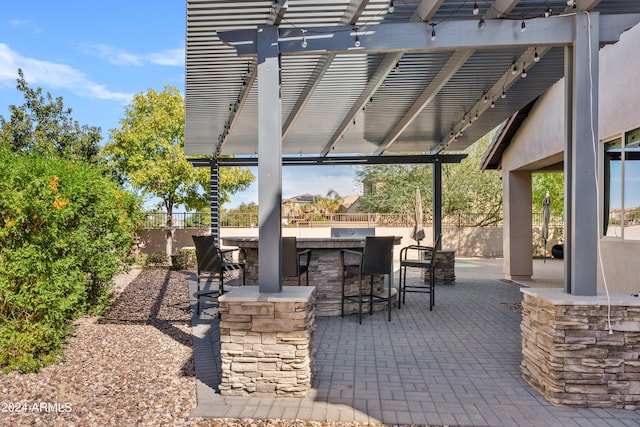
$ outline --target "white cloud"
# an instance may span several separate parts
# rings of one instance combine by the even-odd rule
[[[13,19],[11,20],[10,21],[10,26],[14,28],[19,26],[26,25],[30,22],[26,20],[17,19]]]
[[[25,27],[31,27],[31,28],[34,33],[41,33],[42,31],[43,30],[39,27],[35,26],[34,27],[31,21],[22,19],[13,19],[9,21],[9,24],[11,28]]]
[[[183,48],[178,48],[180,49],[175,49],[163,51],[158,53],[154,53],[147,55],[148,60],[152,63],[157,65],[174,66],[183,66],[185,62],[185,52]]]
[[[22,68],[26,80],[31,85],[49,88],[60,88],[67,89],[79,95],[96,99],[115,100],[125,103],[129,101],[134,94],[110,91],[105,86],[92,81],[82,72],[67,65],[25,57],[12,50],[8,45],[0,43],[0,84],[7,86],[15,86],[18,68]]]
[[[129,65],[142,66],[144,62],[142,58],[138,55],[132,54],[111,46],[103,44],[95,44],[93,45],[89,45],[85,47],[85,52],[89,54],[95,55],[102,59],[103,59],[114,65]]]
[[[173,49],[147,54],[136,54],[127,52],[115,47],[104,44],[85,45],[85,52],[89,54],[94,55],[115,65],[127,66],[126,65],[142,66],[147,63],[164,66],[184,66],[184,48]]]

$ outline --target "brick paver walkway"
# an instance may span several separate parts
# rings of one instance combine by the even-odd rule
[[[640,411],[562,408],[553,406],[522,380],[519,367],[521,359],[520,314],[512,308],[522,300],[518,285],[480,277],[482,268],[477,268],[477,277],[468,269],[458,276],[454,286],[436,286],[436,306],[429,312],[428,294],[409,294],[401,310],[393,309],[391,322],[387,322],[385,312],[364,316],[362,325],[358,325],[357,316],[317,318],[314,342],[316,350],[316,370],[312,389],[305,399],[222,397],[216,391],[220,373],[219,343],[215,308],[208,308],[193,324],[198,402],[192,416],[223,418],[284,418],[288,419],[380,422],[394,424],[481,426],[640,426]]]

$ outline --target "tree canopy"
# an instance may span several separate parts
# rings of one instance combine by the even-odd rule
[[[167,86],[159,92],[152,89],[136,94],[125,109],[124,116],[120,121],[120,128],[110,130],[110,139],[104,147],[104,153],[110,163],[134,188],[139,189],[144,196],[152,196],[160,199],[159,203],[167,213],[167,254],[171,255],[171,236],[172,216],[174,207],[182,205],[191,210],[203,210],[208,206],[209,170],[205,168],[196,168],[191,165],[184,154],[184,100],[178,89],[172,86]],[[220,168],[220,199],[222,203],[228,201],[230,194],[247,188],[254,179],[253,175],[247,168]]]
[[[22,106],[9,105],[10,115],[8,119],[0,115],[0,144],[11,148],[14,152],[34,154],[50,157],[73,159],[80,159],[95,164],[99,162],[100,143],[102,139],[100,127],[81,125],[71,117],[72,109],[64,106],[62,97],[55,98],[48,92],[44,96],[41,88],[32,89],[28,84],[21,69],[18,69],[17,89],[23,93],[25,102]]]
[[[443,216],[458,214],[476,214],[474,219],[475,225],[487,225],[502,218],[502,187],[499,173],[495,171],[481,171],[479,167],[481,158],[489,143],[491,136],[487,135],[464,151],[469,155],[459,164],[445,164],[442,168],[442,177],[443,181],[442,200]],[[420,188],[425,213],[430,214],[432,207],[432,165],[382,165],[357,168],[356,178],[363,185],[364,194],[361,200],[361,209],[369,212],[392,213],[412,212],[414,206],[415,188]]]
[[[553,215],[562,215],[564,211],[564,173],[536,173],[532,175],[532,206],[533,212],[541,212],[542,208],[542,203],[547,191],[549,191],[552,202],[550,206],[550,210]]]

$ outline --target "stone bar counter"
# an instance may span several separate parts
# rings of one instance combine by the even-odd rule
[[[333,316],[341,314],[341,298],[342,272],[340,254],[342,249],[351,249],[362,250],[365,241],[364,237],[328,238],[297,238],[298,250],[311,249],[311,260],[309,268],[309,286],[316,286],[316,316]],[[241,259],[246,265],[246,285],[258,286],[258,237],[224,237],[220,239],[223,245],[234,246],[241,248]],[[374,279],[374,294],[386,294],[387,290],[382,275]],[[358,279],[355,275],[347,275],[347,285],[345,290],[347,294],[356,292]],[[345,301],[345,314],[357,313],[357,304]],[[386,302],[375,302],[373,311],[380,311],[386,309]],[[284,278],[283,285],[297,285],[297,278]],[[401,238],[397,236],[393,244],[400,244]],[[391,298],[396,299],[393,293]]]

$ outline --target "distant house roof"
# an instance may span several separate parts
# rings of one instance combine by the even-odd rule
[[[341,205],[345,206],[347,208],[354,204],[356,202],[357,202],[360,197],[360,195],[348,195],[341,198]]]
[[[501,164],[502,156],[505,151],[520,128],[522,124],[528,116],[531,110],[539,98],[536,98],[521,109],[515,113],[501,125],[483,156],[480,166],[482,170],[492,170],[499,169]]]
[[[308,203],[313,202],[314,198],[314,195],[307,193],[305,193],[305,194],[293,196],[294,197],[288,198],[283,200],[283,203]]]

